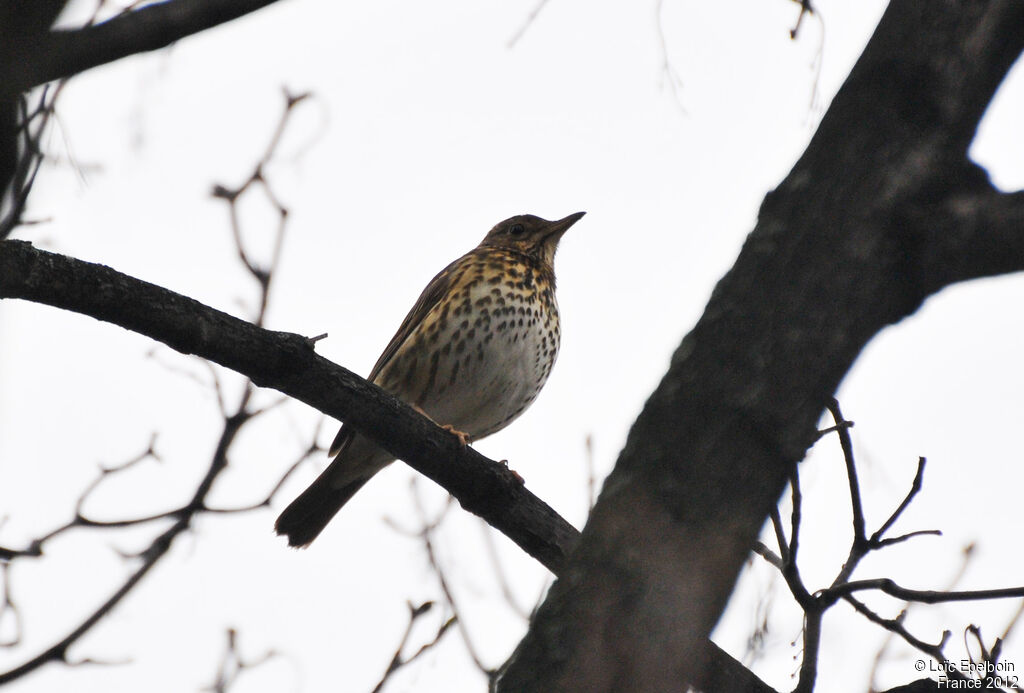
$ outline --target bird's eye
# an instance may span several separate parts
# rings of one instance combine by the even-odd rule
[[[512,225],[509,229],[509,233],[513,235],[518,235],[522,234],[525,230],[522,224],[517,223]]]

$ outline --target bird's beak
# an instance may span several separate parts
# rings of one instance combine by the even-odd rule
[[[584,216],[587,212],[577,212],[559,220],[551,222],[544,240],[553,239],[558,240],[567,230]]]

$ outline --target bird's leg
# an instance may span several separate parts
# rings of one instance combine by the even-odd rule
[[[429,414],[416,404],[410,405],[418,412],[432,421],[443,429],[455,435],[459,440],[460,444],[464,447],[468,445],[470,441],[470,436],[466,433],[459,430],[448,424],[440,424],[433,419]]]
[[[470,438],[468,434],[458,430],[449,424],[441,425],[441,428],[455,435],[459,440],[461,445],[465,447],[469,444]]]

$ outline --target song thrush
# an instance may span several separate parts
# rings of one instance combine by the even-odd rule
[[[560,341],[559,315],[555,298],[554,254],[561,236],[585,214],[581,212],[553,222],[531,215],[515,216],[496,225],[478,246],[445,268],[429,283],[374,366],[368,379],[427,414],[436,422],[464,435],[470,442],[505,428],[531,404],[548,378],[557,355]],[[314,540],[338,511],[372,476],[395,460],[393,456],[347,426],[342,426],[329,451],[337,456],[327,469],[281,513],[274,528],[294,546],[305,546]]]

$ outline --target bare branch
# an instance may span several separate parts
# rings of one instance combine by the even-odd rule
[[[904,588],[888,578],[850,581],[821,591],[816,595],[826,603],[832,603],[840,598],[860,591],[877,590],[901,600],[931,604],[966,601],[976,601],[1024,597],[1024,586],[1005,588],[981,590],[948,591],[942,590],[919,590]]]
[[[13,37],[0,52],[0,83],[4,92],[15,94],[56,79],[67,77],[131,55],[163,48],[178,40],[242,16],[271,4],[276,0],[166,0],[121,14],[103,23],[72,30],[54,30],[22,37]]]
[[[879,547],[884,545],[898,542],[920,534],[942,534],[936,530],[914,532],[892,540],[881,541],[881,537],[896,521],[905,510],[916,495],[922,489],[923,477],[926,461],[925,457],[919,457],[917,470],[910,490],[902,502],[881,527],[870,537],[869,542],[872,546]]]
[[[655,8],[655,18],[659,48],[661,57],[662,87],[667,85],[672,97],[680,111],[685,114],[686,112],[681,94],[683,86],[683,82],[678,72],[672,64],[669,54],[669,49],[663,25],[663,18],[664,0],[657,0]]]
[[[1024,596],[1024,588],[974,591],[932,591],[908,590],[887,579],[848,581],[860,562],[869,552],[924,534],[936,534],[935,530],[916,531],[884,541],[881,537],[895,522],[922,488],[925,459],[920,458],[912,487],[902,502],[886,521],[870,538],[866,537],[857,470],[849,430],[854,425],[842,416],[838,402],[833,399],[828,407],[835,420],[835,425],[819,433],[818,439],[827,432],[835,432],[839,437],[848,479],[853,518],[853,537],[848,557],[829,588],[809,594],[800,576],[797,560],[802,499],[798,475],[795,471],[791,477],[793,505],[791,539],[786,541],[778,509],[774,508],[770,514],[780,548],[780,555],[776,556],[759,542],[753,549],[780,570],[794,598],[804,610],[803,651],[799,681],[793,693],[811,693],[815,684],[823,614],[839,599],[844,599],[875,622],[907,640],[911,645],[933,656],[941,656],[941,647],[930,646],[911,635],[902,625],[903,616],[895,621],[883,619],[851,596],[857,591],[876,589],[904,600],[931,603]],[[881,655],[881,651],[876,659],[876,667]]]
[[[766,545],[759,541],[757,541],[753,547],[753,551],[764,558],[767,562],[781,572],[783,568],[783,562],[782,558],[769,549]]]
[[[537,3],[530,12],[526,19],[520,27],[507,43],[507,48],[512,50],[519,41],[536,20],[538,16],[547,4],[549,0],[537,0]]]
[[[262,499],[256,502],[236,507],[224,508],[205,506],[203,511],[211,513],[224,514],[242,513],[269,507],[277,494],[287,481],[301,465],[315,455],[326,451],[316,442],[325,419],[321,418],[312,436],[311,442],[295,461],[290,465]]]
[[[555,573],[578,535],[575,529],[523,486],[521,480],[507,467],[461,445],[458,440],[406,404],[345,369],[313,353],[307,338],[294,334],[268,331],[175,293],[117,272],[110,268],[35,249],[28,243],[17,241],[0,241],[0,297],[24,298],[87,314],[154,338],[183,353],[197,355],[244,374],[259,386],[272,387],[352,426],[453,493],[465,509],[481,516]]]
[[[227,646],[220,662],[214,682],[201,690],[216,693],[226,693],[235,682],[244,670],[257,667],[280,655],[274,650],[269,650],[252,660],[245,659],[239,650],[238,645],[238,632],[233,628],[228,628],[227,633]]]
[[[779,549],[782,562],[784,563],[789,561],[789,543],[787,539],[783,528],[780,514],[777,506],[771,509],[770,516],[776,537],[776,539]]]
[[[413,477],[411,483],[411,491],[417,516],[422,526],[420,534],[432,571],[436,576],[446,602],[453,614],[453,619],[460,633],[467,652],[477,668],[492,682],[496,674],[496,670],[485,665],[478,654],[466,627],[464,619],[460,618],[460,613],[445,573],[438,559],[433,540],[433,534],[451,504],[451,497],[439,516],[432,521],[428,520],[420,495],[418,485],[419,477]]]
[[[869,680],[873,682],[878,669],[886,650],[894,637],[899,637],[921,651],[921,641],[911,635],[909,641],[906,636],[910,634],[903,629],[888,628],[884,623],[882,625],[889,631],[889,635],[876,655]],[[962,559],[957,572],[948,583],[947,589],[951,589],[957,585],[966,573],[974,550],[974,544],[969,544],[962,552]],[[896,620],[901,626],[908,614],[917,604],[906,604]],[[854,602],[856,601],[851,595],[843,599],[857,608]],[[942,643],[944,645],[948,636],[944,635]],[[875,615],[875,617],[887,622],[889,621]]]
[[[18,154],[12,178],[9,182],[0,180],[0,185],[6,184],[6,190],[0,191],[0,204],[5,208],[0,218],[0,239],[7,238],[15,228],[27,222],[22,218],[27,201],[44,158],[41,143],[53,115],[57,97],[61,91],[63,84],[59,84],[55,89],[44,89],[39,96],[36,108],[29,112],[27,95],[18,96],[18,115],[19,121],[17,135],[21,142],[21,150]]]
[[[1016,627],[1021,621],[1024,616],[1024,601],[1022,601],[1018,609],[1008,623],[999,639],[1005,642],[1010,636]]]
[[[906,534],[891,538],[882,540],[872,545],[872,547],[878,549],[900,543],[919,536],[942,536],[942,530],[917,530]]]
[[[838,401],[833,397],[827,406],[835,422],[835,429],[840,442],[846,467],[848,480],[852,511],[853,533],[853,540],[851,548],[851,554],[863,551],[867,540],[865,534],[865,523],[858,479],[849,429],[852,425],[848,426],[844,425],[845,419],[840,410]],[[842,579],[852,573],[853,562],[848,559],[849,571]]]
[[[490,526],[481,521],[480,527],[490,564],[504,599],[509,608],[525,621],[529,619],[530,611],[521,606],[512,589],[505,571],[502,565]]]
[[[225,200],[229,206],[230,225],[240,261],[260,285],[260,303],[253,323],[259,326],[263,326],[270,294],[270,283],[280,260],[289,210],[278,198],[264,176],[265,169],[272,161],[295,107],[310,97],[311,93],[291,94],[286,87],[283,91],[285,102],[283,111],[264,153],[246,180],[237,188],[228,188],[221,184],[215,184],[211,194],[216,198]],[[257,184],[278,214],[278,226],[268,268],[259,267],[251,258],[244,242],[238,211],[238,202],[244,194]]]
[[[120,528],[144,524],[159,520],[177,517],[183,512],[181,507],[147,516],[114,520],[97,520],[87,517],[84,513],[84,505],[101,484],[115,475],[131,468],[148,459],[160,460],[154,449],[156,438],[155,432],[151,437],[148,446],[144,451],[122,463],[107,467],[100,466],[99,473],[83,490],[76,501],[74,515],[71,520],[41,536],[30,541],[24,549],[3,549],[0,557],[9,560],[20,557],[42,557],[44,545],[54,538],[78,527],[103,528]]]
[[[795,40],[797,36],[805,15],[811,15],[815,14],[815,10],[811,4],[810,0],[792,0],[800,5],[800,11],[794,28],[790,30],[790,38]]]
[[[792,571],[798,578],[798,569],[797,562],[799,546],[799,537],[802,514],[802,492],[800,486],[798,466],[793,468],[790,479],[792,500],[790,540],[787,555],[787,569]]]
[[[41,555],[44,542],[73,527],[81,526],[99,528],[123,527],[164,519],[175,521],[146,547],[136,553],[122,554],[126,558],[140,560],[140,565],[108,599],[59,641],[20,666],[0,674],[0,684],[17,679],[50,662],[61,662],[68,665],[77,664],[67,659],[67,650],[126,597],[168,551],[176,538],[188,530],[194,517],[205,512],[212,512],[205,502],[215,481],[228,465],[228,452],[237,436],[244,426],[280,404],[284,399],[261,409],[249,408],[256,386],[247,382],[234,412],[228,413],[217,373],[210,367],[223,419],[223,428],[204,476],[198,483],[190,500],[179,508],[147,517],[102,522],[89,519],[83,515],[84,504],[93,491],[106,479],[156,455],[154,450],[155,436],[151,438],[146,450],[124,463],[107,467],[101,467],[99,477],[87,486],[77,502],[73,520],[32,543],[28,549],[20,552],[7,552],[6,558]],[[265,661],[272,653],[254,662],[246,662],[235,650],[235,631],[229,631],[229,648],[214,687],[215,691],[224,691],[242,669]],[[314,438],[303,454],[289,469],[261,503],[232,511],[222,510],[218,512],[240,512],[266,506],[293,470],[317,448],[315,433]],[[274,247],[274,261],[260,284],[260,309],[256,320],[262,321],[270,285],[270,276],[280,252],[283,223]],[[290,98],[268,152],[272,152],[294,104],[299,101]],[[10,245],[4,244],[0,249],[0,258]],[[96,663],[92,658],[78,663]],[[269,191],[266,180],[261,183]]]
[[[423,654],[435,646],[457,620],[455,616],[446,619],[438,629],[433,639],[424,644],[414,653],[408,657],[403,657],[402,653],[408,642],[416,621],[431,610],[435,603],[429,601],[415,607],[409,602],[410,617],[406,628],[386,671],[371,693],[381,693],[388,679],[398,670],[414,661]]]
[[[3,583],[2,598],[0,605],[0,647],[6,648],[18,646],[21,642],[23,633],[23,621],[19,607],[13,600],[11,592],[10,571],[11,564],[7,561],[0,562],[0,579]],[[9,628],[10,635],[4,635]]]
[[[70,632],[55,644],[21,665],[5,672],[0,672],[0,686],[32,672],[48,663],[54,662],[71,663],[67,658],[67,650],[100,620],[113,609],[156,564],[169,548],[174,537],[187,527],[187,521],[178,520],[171,528],[160,535],[152,542],[140,567],[99,607],[95,610]]]
[[[900,616],[895,619],[887,619],[880,616],[853,596],[843,598],[856,610],[870,620],[885,629],[898,635],[909,644],[942,664],[948,677],[963,680],[967,678],[943,654],[943,650],[951,635],[949,630],[944,631],[940,640],[937,644],[931,644],[921,640],[913,635],[904,627],[903,622],[906,612],[901,612]]]

